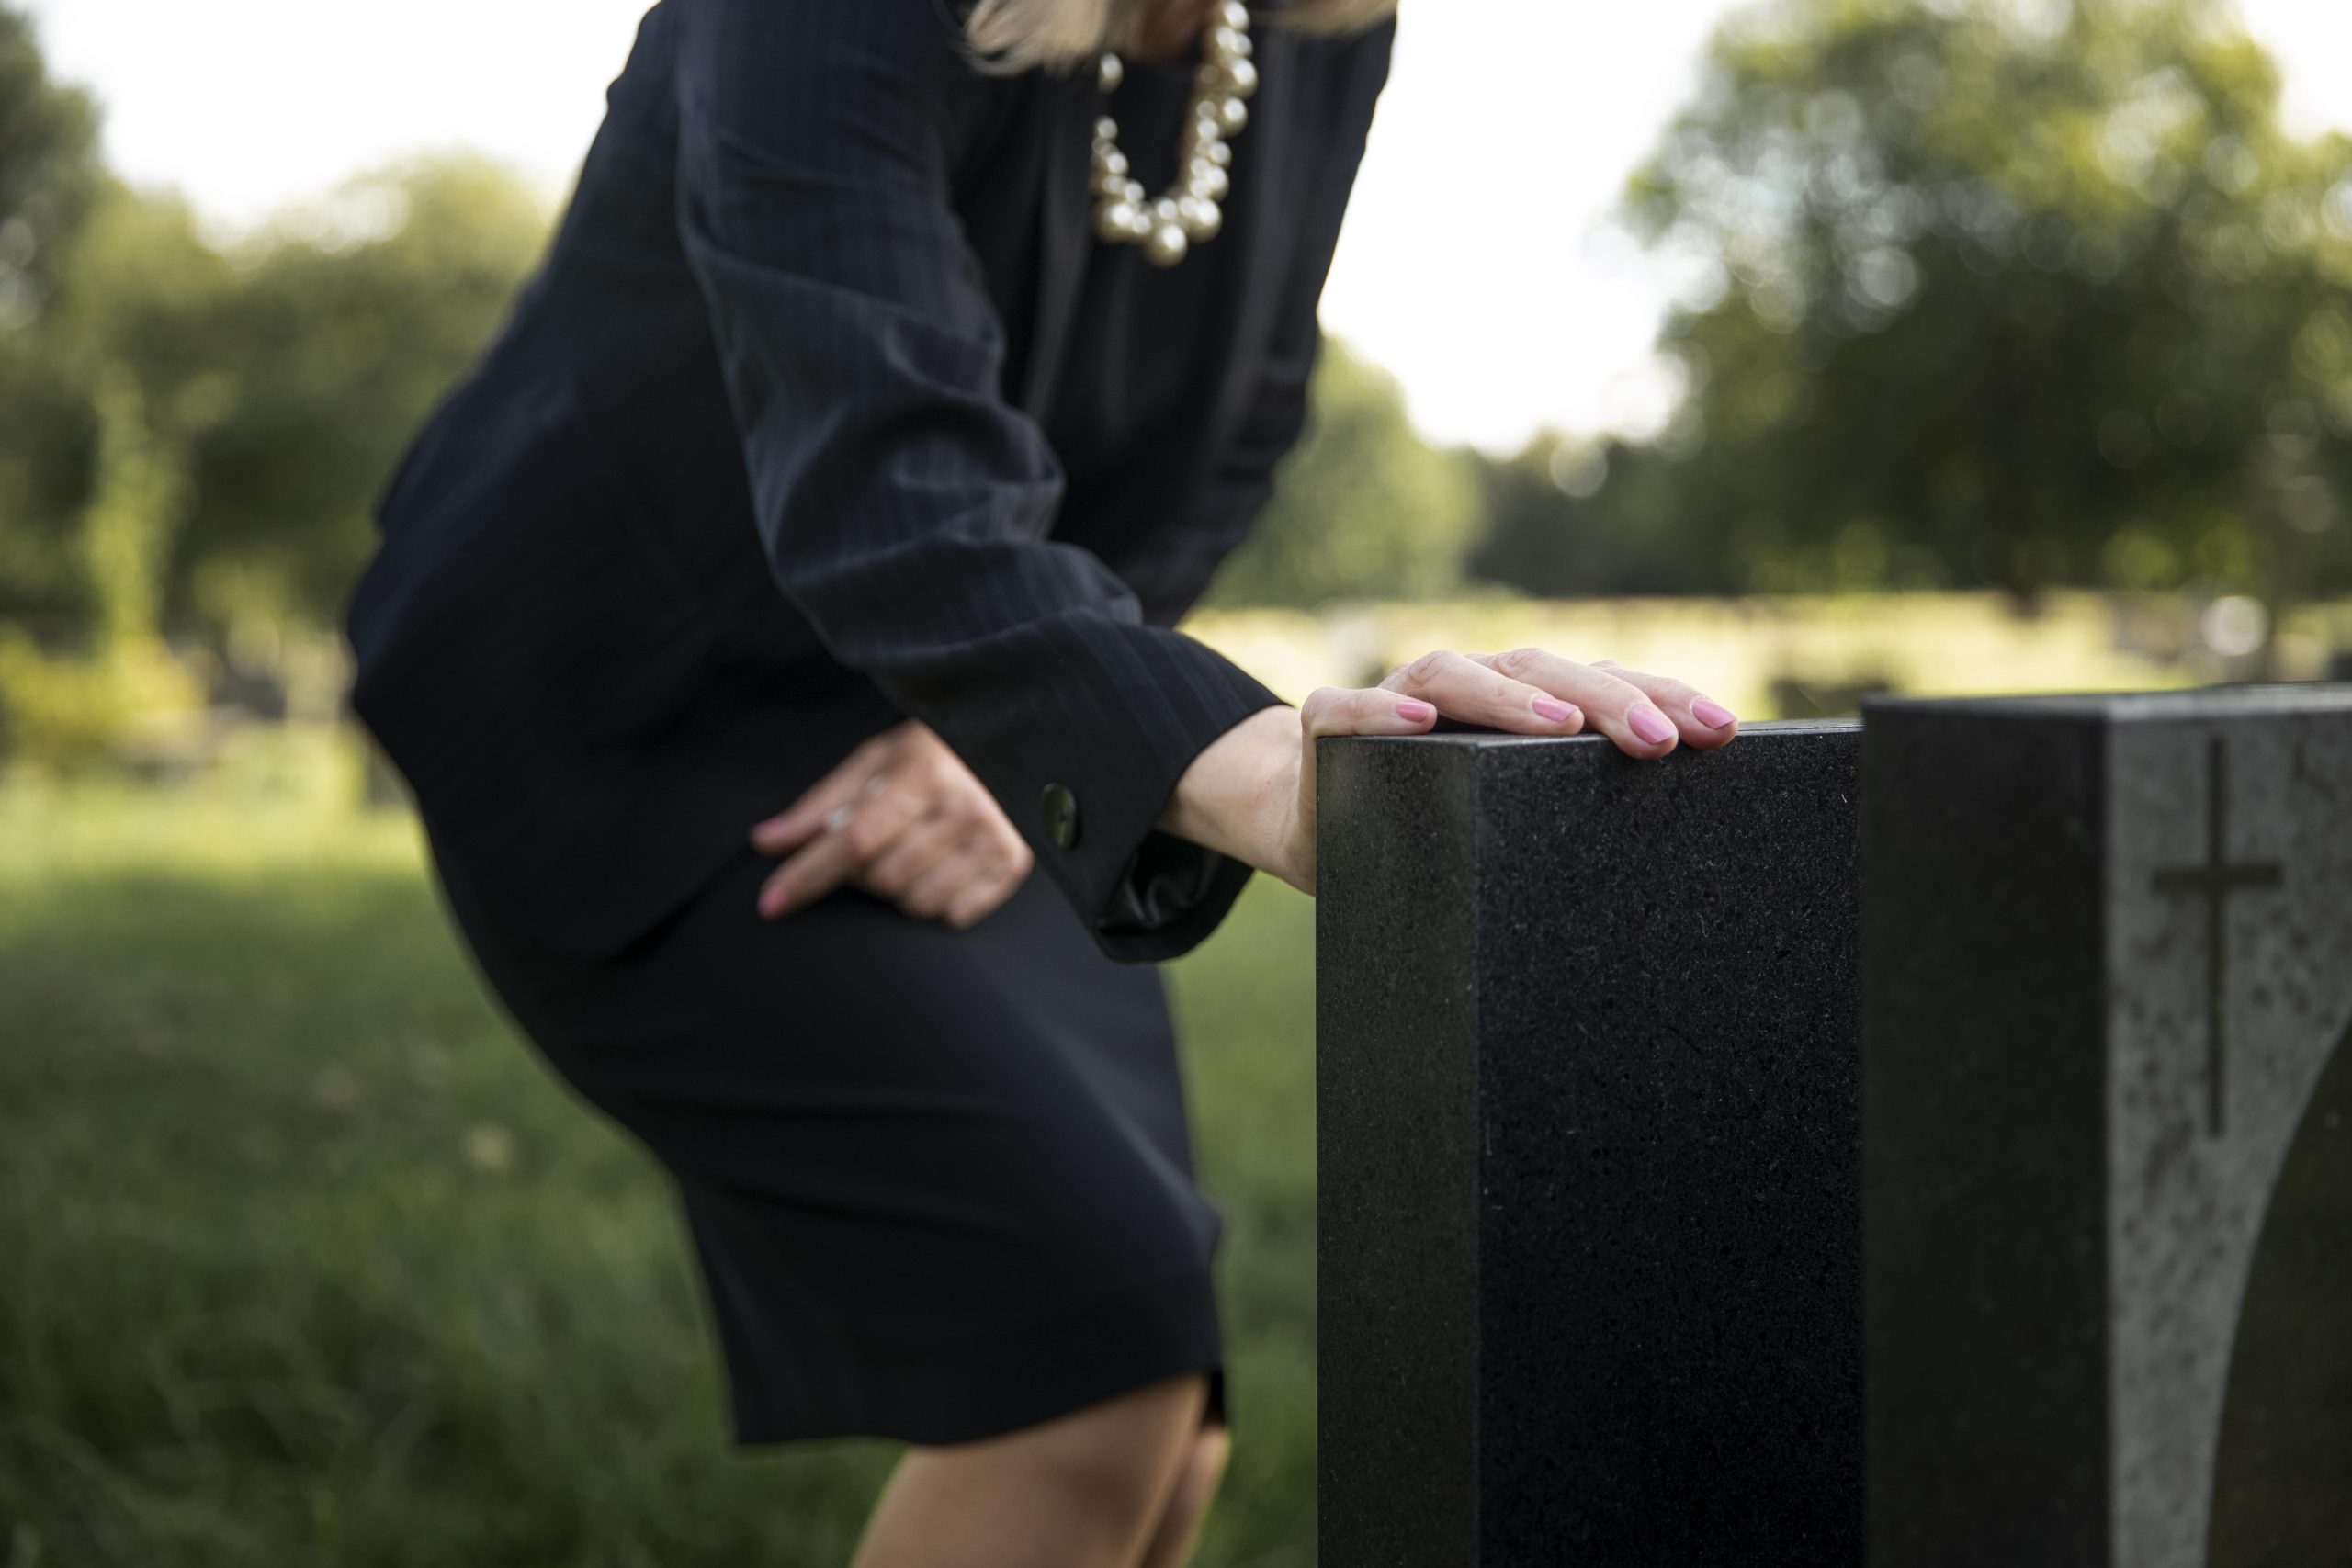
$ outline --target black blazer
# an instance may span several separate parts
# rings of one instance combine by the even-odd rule
[[[1215,371],[1157,444],[1078,498],[1041,428],[1067,370],[1094,348],[1069,331],[1089,261],[1092,72],[992,76],[974,67],[945,0],[664,0],[649,13],[550,253],[484,360],[428,423],[381,502],[381,547],[348,605],[356,710],[410,782],[436,845],[542,941],[582,953],[617,949],[742,852],[751,822],[784,807],[860,740],[911,715],[932,725],[991,790],[1107,953],[1125,960],[1171,957],[1214,929],[1250,870],[1152,828],[1182,771],[1213,739],[1275,697],[1209,649],[1170,629],[1265,502],[1272,468],[1300,434],[1320,292],[1389,57],[1392,28],[1338,40],[1258,28],[1262,83],[1238,154],[1227,231],[1183,265],[1218,266],[1219,310],[1165,330],[1213,336]]]

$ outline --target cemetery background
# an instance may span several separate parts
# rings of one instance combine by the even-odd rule
[[[418,414],[492,328],[545,235],[546,209],[494,165],[433,161],[368,175],[254,234],[224,242],[175,198],[119,186],[92,151],[96,106],[47,76],[23,18],[0,6],[0,1562],[838,1562],[888,1456],[872,1447],[743,1462],[724,1452],[688,1275],[650,1172],[543,1079],[477,994],[422,882],[412,830],[341,729],[333,610],[368,539],[365,507]],[[1706,88],[1632,183],[1623,221],[1686,286],[1661,344],[1684,389],[1676,417],[1644,440],[1557,432],[1510,456],[1431,448],[1381,372],[1336,345],[1318,385],[1318,420],[1262,538],[1228,570],[1193,627],[1295,696],[1435,646],[1545,645],[1685,671],[1751,718],[1850,713],[1860,694],[2153,687],[2324,673],[2351,643],[2352,143],[2281,128],[2272,66],[2216,6],[2189,0],[2047,6],[1794,0],[1725,28]],[[1245,1456],[1213,1519],[1204,1564],[1306,1564],[1315,1551],[1311,906],[1261,885],[1217,942],[1173,971],[1208,1183],[1232,1218],[1227,1271]]]

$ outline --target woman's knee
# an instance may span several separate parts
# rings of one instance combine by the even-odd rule
[[[1214,1492],[1221,1481],[1230,1456],[1231,1445],[1229,1433],[1224,1426],[1203,1427],[1196,1438],[1187,1475],[1200,1490],[1204,1500]]]
[[[1193,1479],[1202,1434],[1206,1399],[1206,1377],[1192,1374],[1157,1383],[1024,1430],[977,1443],[915,1450],[924,1465],[978,1466],[1034,1496],[1051,1496],[1058,1509],[1092,1519],[1106,1532],[1141,1537],[1169,1505],[1173,1491]]]
[[[1228,1436],[1222,1426],[1203,1427],[1195,1436],[1180,1475],[1138,1568],[1181,1568],[1191,1560],[1199,1531],[1223,1474],[1229,1449]]]
[[[1230,1436],[1223,1426],[1203,1427],[1195,1436],[1166,1511],[1171,1520],[1193,1526],[1206,1511],[1224,1476],[1230,1452]]]

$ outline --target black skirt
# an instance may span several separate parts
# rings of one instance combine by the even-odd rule
[[[1210,1421],[1226,1420],[1221,1344],[1210,1268],[1222,1217],[1195,1188],[1179,1062],[1158,969],[1106,960],[1044,876],[1034,875],[1006,905],[968,931],[912,919],[853,888],[770,924],[753,908],[771,862],[750,851],[654,929],[612,958],[568,958],[521,937],[436,845],[442,892],[488,983],[558,1073],[650,1150],[678,1184],[729,1374],[736,1436],[746,1444],[861,1435],[941,1445],[1012,1432],[1189,1371],[1210,1373]]]

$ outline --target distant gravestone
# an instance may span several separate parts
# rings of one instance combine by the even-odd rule
[[[1863,775],[1864,1043],[1870,1563],[1880,1568],[2291,1568],[2352,1562],[2352,691],[2315,686],[2123,697],[1868,705]]]
[[[1318,1034],[1321,1560],[1363,1568],[1641,1564],[1647,1568],[1846,1568],[1860,1562],[1862,1528],[1854,726],[1759,725],[1725,750],[1634,762],[1603,741],[1462,735],[1322,742],[1319,764]]]

